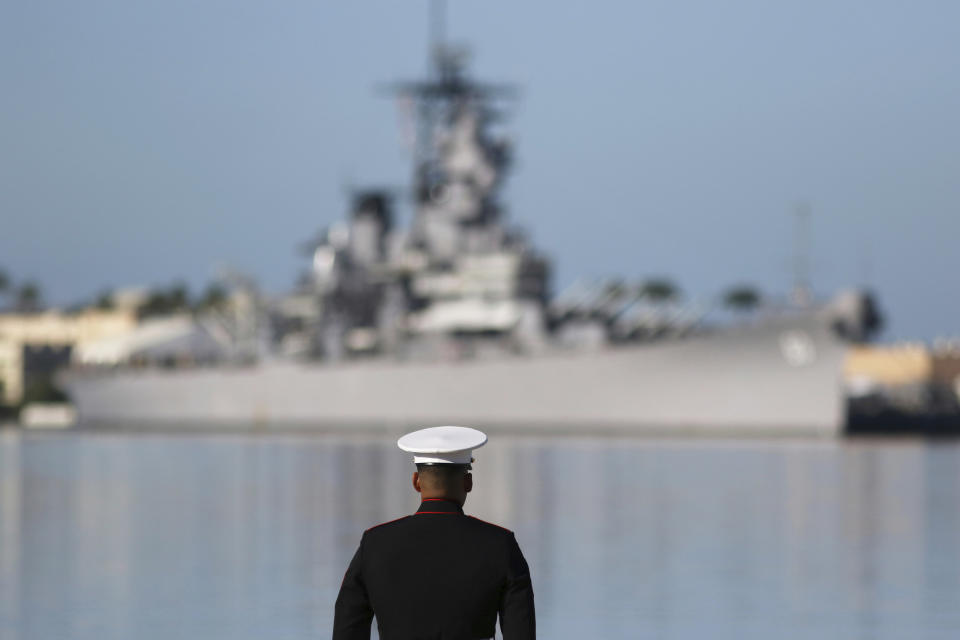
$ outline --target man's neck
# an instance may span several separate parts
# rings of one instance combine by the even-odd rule
[[[442,498],[424,498],[416,512],[418,514],[463,514],[462,506],[458,502]]]
[[[450,497],[444,494],[434,494],[425,492],[421,494],[421,501],[434,501],[438,500],[447,501],[458,505],[461,507],[463,506],[464,502],[456,498]]]

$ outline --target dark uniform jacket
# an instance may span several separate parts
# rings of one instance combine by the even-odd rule
[[[498,614],[504,640],[535,639],[534,599],[528,567],[512,531],[465,515],[457,503],[438,499],[426,499],[415,514],[367,530],[347,570],[335,606],[333,640],[370,639],[371,618],[376,615],[381,640],[435,639],[476,640],[494,637]]]

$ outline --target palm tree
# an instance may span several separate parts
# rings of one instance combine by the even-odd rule
[[[752,311],[758,307],[762,299],[760,293],[753,287],[749,285],[736,285],[727,290],[723,297],[723,304],[728,308],[740,312],[747,312]]]
[[[18,311],[25,312],[32,312],[39,310],[41,299],[41,295],[39,285],[32,281],[27,281],[20,286],[16,294],[16,307]]]
[[[671,301],[679,297],[680,293],[679,290],[673,282],[665,278],[656,278],[647,281],[642,285],[640,291],[642,295],[655,302],[662,302]]]
[[[190,305],[189,292],[185,283],[177,282],[172,285],[168,293],[168,300],[172,310],[177,311],[188,309]]]
[[[11,285],[11,281],[8,275],[4,270],[0,269],[0,297],[4,298],[9,294],[9,290]]]
[[[214,283],[208,286],[198,304],[199,309],[218,309],[223,306],[227,299],[227,294],[225,289],[218,284]]]
[[[115,306],[112,292],[109,290],[103,290],[98,296],[95,302],[95,306],[97,309],[106,311],[114,309]]]
[[[185,283],[178,282],[173,284],[166,290],[161,288],[151,291],[146,300],[138,309],[138,317],[143,318],[157,316],[164,316],[189,310],[190,306],[189,291]]]

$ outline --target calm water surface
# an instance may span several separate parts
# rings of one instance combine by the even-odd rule
[[[960,638],[960,445],[897,442],[663,441],[632,439],[546,439],[497,436],[479,454],[467,512],[514,529],[534,573],[540,638]],[[388,437],[95,434],[1,434],[0,439],[0,639],[20,639],[329,638],[333,603],[344,570],[364,528],[415,510],[418,502],[408,484],[413,465]]]

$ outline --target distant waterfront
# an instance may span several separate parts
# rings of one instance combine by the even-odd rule
[[[954,638],[960,630],[960,451],[958,442],[886,441],[724,441],[507,437],[499,434],[479,453],[474,473],[477,487],[465,511],[515,530],[533,570],[542,638]],[[197,435],[97,433],[34,434],[0,431],[0,637],[7,639],[315,638],[329,636],[333,601],[345,567],[365,527],[411,512],[417,504],[408,484],[412,464],[386,437]]]

